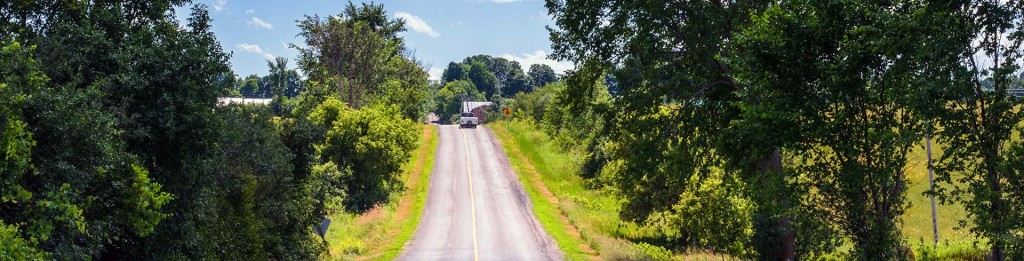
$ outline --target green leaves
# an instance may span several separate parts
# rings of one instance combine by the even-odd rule
[[[362,212],[368,210],[375,205],[386,201],[390,194],[402,188],[400,177],[401,167],[409,158],[418,140],[414,123],[410,120],[394,116],[399,113],[398,107],[377,105],[353,111],[334,98],[330,98],[311,113],[310,120],[328,126],[326,137],[322,144],[316,146],[317,152],[324,165],[313,168],[325,174],[350,172],[352,175],[342,175],[343,190],[347,195],[343,202],[345,210]]]
[[[595,82],[607,78],[615,98],[603,117],[609,121],[606,146],[590,146],[593,155],[609,155],[617,188],[624,196],[623,218],[641,222],[652,214],[671,210],[681,195],[693,189],[694,177],[704,177],[713,169],[722,169],[736,187],[749,187],[744,196],[753,201],[754,247],[762,259],[793,259],[792,252],[809,257],[832,250],[841,236],[852,240],[854,259],[905,259],[897,224],[904,209],[906,155],[931,128],[931,120],[946,107],[963,109],[938,125],[965,131],[947,132],[953,140],[981,134],[1002,139],[1021,120],[1007,113],[1016,104],[1005,102],[979,106],[986,98],[970,97],[982,88],[1015,81],[997,78],[964,80],[977,75],[1017,71],[1015,50],[1000,49],[1007,69],[965,71],[971,56],[986,50],[993,55],[998,37],[989,37],[971,50],[977,29],[1010,33],[1009,23],[974,26],[970,13],[999,9],[995,1],[955,3],[921,3],[909,1],[735,1],[724,4],[714,1],[546,1],[558,27],[550,29],[555,58],[574,62],[580,66],[565,77],[568,111],[587,113],[594,104]],[[949,152],[968,150],[969,142],[951,143]],[[1008,100],[1004,90],[996,88],[990,101]],[[950,170],[967,170],[974,165],[957,165]],[[1019,4],[1007,4],[1004,10],[1019,10]]]
[[[32,246],[32,243],[22,238],[21,237],[17,226],[8,225],[0,221],[0,255],[0,260],[6,261],[27,260],[46,260],[47,254]]]
[[[154,209],[162,209],[169,201],[173,199],[173,196],[161,190],[163,186],[149,179],[148,172],[144,167],[132,164],[131,168],[133,175],[131,186],[132,191],[128,194],[134,196],[129,198],[129,205],[134,207],[132,213],[135,213],[136,217],[130,217],[129,221],[132,225],[134,233],[144,237],[152,233],[161,220],[166,219],[172,215],[149,210]]]
[[[486,99],[483,93],[479,91],[477,87],[470,81],[464,80],[459,80],[445,83],[437,92],[434,97],[436,108],[432,111],[437,114],[441,121],[448,121],[461,113],[463,101],[485,101]]]
[[[0,121],[5,125],[0,143],[3,149],[1,192],[4,208],[0,210],[0,220],[21,228],[18,236],[40,251],[51,252],[54,258],[77,259],[95,257],[106,245],[122,243],[127,239],[148,234],[166,217],[160,210],[170,197],[144,174],[146,169],[138,166],[134,156],[125,152],[125,144],[116,137],[120,132],[114,128],[113,116],[103,111],[97,101],[100,94],[91,88],[83,90],[51,86],[28,50],[17,44],[5,44],[0,60],[3,69],[0,86]]]

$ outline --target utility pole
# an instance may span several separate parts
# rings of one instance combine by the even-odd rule
[[[928,132],[926,135],[926,146],[927,162],[929,178],[930,186],[930,190],[934,191],[935,186],[932,162],[931,144],[932,128],[930,121],[929,120],[928,128]],[[931,209],[933,228],[934,244],[937,245],[939,241],[938,233],[937,228],[937,215],[935,195],[934,194],[930,196],[931,204]]]
[[[503,113],[504,104],[503,105],[502,93],[501,89],[504,83],[507,78],[507,74],[503,72],[498,72],[500,73],[497,77],[498,83],[497,81],[496,88],[497,99],[495,102],[497,103],[498,107],[498,111]],[[502,113],[502,117],[505,117],[504,114]],[[506,124],[506,129],[507,127],[507,122]]]

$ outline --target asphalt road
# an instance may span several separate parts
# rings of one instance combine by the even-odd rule
[[[475,129],[461,129],[452,125],[439,125],[438,130],[439,140],[424,212],[413,237],[407,244],[399,260],[562,260],[563,256],[555,243],[542,228],[532,211],[532,204],[512,169],[499,143],[490,130],[482,126]]]

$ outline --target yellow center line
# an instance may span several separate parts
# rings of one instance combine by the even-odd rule
[[[469,183],[470,198],[471,202],[472,224],[473,250],[474,250],[474,261],[479,260],[478,253],[478,248],[476,231],[475,208],[475,198],[474,194],[472,177],[470,167],[470,155],[468,147],[468,140],[466,137],[465,130],[461,130],[464,140],[464,146],[466,153],[466,166]]]

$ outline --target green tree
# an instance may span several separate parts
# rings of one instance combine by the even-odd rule
[[[609,157],[621,161],[619,175],[611,180],[625,199],[619,215],[625,220],[643,223],[653,213],[671,210],[678,202],[694,176],[703,177],[725,164],[718,146],[723,139],[723,131],[738,113],[732,104],[736,101],[735,91],[739,88],[733,81],[723,59],[728,53],[725,44],[733,41],[732,35],[747,22],[752,10],[759,8],[759,1],[740,1],[727,4],[716,1],[611,1],[584,0],[574,1],[548,0],[545,5],[554,17],[557,28],[550,28],[554,59],[571,61],[579,66],[565,76],[567,113],[582,111],[596,103],[597,91],[593,86],[608,75],[616,80],[616,88],[620,89],[612,107],[601,116],[609,121],[604,136],[616,145]],[[793,242],[779,239],[766,244],[792,247]],[[725,176],[733,175],[730,169]]]
[[[450,62],[448,66],[442,74],[442,78],[443,82],[450,82],[460,80],[468,80],[467,72],[468,68],[463,64],[454,62]]]
[[[149,173],[119,139],[114,116],[103,111],[100,94],[96,89],[48,88],[49,80],[41,71],[41,64],[32,58],[32,51],[16,42],[5,42],[0,53],[0,123],[2,129],[1,147],[5,148],[0,161],[0,221],[4,248],[15,246],[14,255],[26,254],[30,257],[45,252],[54,259],[86,259],[95,258],[117,246],[125,245],[134,239],[152,234],[155,227],[168,216],[161,211],[172,198],[148,177]]]
[[[217,109],[218,115],[225,123],[224,135],[219,146],[223,154],[225,162],[218,179],[218,193],[227,207],[218,209],[218,214],[231,217],[216,225],[235,231],[221,245],[221,249],[239,259],[307,260],[317,258],[324,249],[322,244],[310,235],[310,227],[319,222],[323,210],[312,204],[317,195],[307,187],[329,182],[294,172],[292,163],[294,156],[284,144],[273,120],[273,113],[268,106],[230,105]],[[336,194],[327,194],[333,197],[341,197]]]
[[[1024,115],[1020,109],[1021,100],[1009,94],[1006,90],[1023,88],[1016,76],[1022,69],[1024,31],[1020,18],[1024,13],[1024,3],[1018,1],[978,0],[935,5],[941,15],[931,21],[938,43],[928,49],[932,59],[944,62],[945,66],[932,69],[930,77],[934,77],[934,106],[940,108],[935,124],[940,126],[938,140],[946,145],[936,167],[936,180],[946,184],[935,191],[943,200],[961,202],[967,209],[971,223],[971,232],[986,239],[993,260],[1016,259],[1024,258],[1024,223],[1020,214],[1024,208],[1024,194],[1020,189],[1024,183],[1020,139],[1012,136],[1017,132]]]
[[[531,80],[530,84],[532,89],[539,88],[551,83],[558,81],[558,78],[553,69],[549,66],[545,64],[534,64],[530,66],[528,74]]]
[[[113,115],[117,136],[125,142],[127,152],[137,156],[141,165],[150,171],[148,175],[176,198],[163,208],[172,215],[158,225],[152,235],[144,238],[124,237],[124,243],[112,244],[103,252],[103,258],[142,259],[146,258],[193,259],[216,256],[218,244],[216,234],[226,232],[211,225],[224,217],[213,214],[217,208],[216,195],[211,193],[216,175],[218,153],[216,143],[220,138],[221,125],[214,112],[216,99],[228,83],[223,76],[232,74],[227,64],[229,55],[224,52],[211,31],[210,17],[202,5],[191,8],[191,14],[184,24],[178,22],[172,8],[182,5],[184,1],[107,2],[54,1],[27,5],[6,6],[2,13],[15,19],[3,21],[23,26],[21,35],[30,43],[38,46],[34,54],[51,80],[47,87],[55,89],[95,90],[102,94],[94,100],[101,103],[103,112]]]
[[[268,61],[267,64],[270,72],[268,76],[271,88],[272,97],[285,97],[285,91],[288,86],[288,74],[287,65],[288,61],[287,58],[281,57],[276,57],[275,61]]]
[[[378,94],[384,77],[379,70],[393,59],[401,59],[401,51],[405,48],[401,38],[396,37],[397,32],[404,31],[404,20],[386,20],[382,25],[380,16],[386,13],[382,6],[370,4],[357,7],[349,1],[343,14],[321,18],[317,16],[309,16],[299,21],[300,33],[305,39],[306,48],[291,45],[300,51],[299,65],[311,80],[334,85],[350,106],[356,109],[369,104],[373,96]]]
[[[463,64],[470,66],[470,71],[473,63],[478,62],[483,63],[487,70],[495,76],[496,82],[494,91],[488,92],[487,97],[493,97],[497,92],[497,85],[500,84],[502,96],[510,97],[520,92],[528,92],[533,90],[530,84],[530,79],[528,75],[524,74],[522,67],[517,61],[511,61],[501,57],[495,57],[481,54],[468,57],[464,59]],[[480,87],[479,82],[473,81]],[[486,92],[482,88],[481,92]]]
[[[442,121],[447,121],[452,117],[461,113],[463,101],[480,101],[484,100],[483,94],[479,92],[473,83],[465,80],[458,80],[460,81],[448,82],[436,93],[435,100],[436,107],[434,111]]]
[[[236,83],[238,89],[240,93],[243,97],[252,98],[258,97],[259,89],[259,77],[255,75],[250,75],[243,79],[237,80]]]
[[[423,104],[427,103],[429,98],[428,94],[429,88],[429,76],[419,63],[411,59],[401,58],[403,59],[394,59],[382,69],[383,73],[389,77],[381,84],[381,91],[377,99],[377,103],[398,106],[402,116],[407,119],[418,120],[423,116],[425,112]]]
[[[533,92],[522,92],[514,96],[514,103],[510,107],[516,112],[515,116],[523,116],[531,120],[536,123],[540,123],[544,121],[545,112],[550,108],[554,109],[557,95],[565,89],[564,84],[558,83],[554,83],[545,86],[536,88]]]
[[[392,116],[400,113],[397,106],[376,105],[359,110],[353,110],[334,98],[329,98],[309,115],[310,120],[320,125],[329,127],[324,142],[316,146],[316,150],[322,163],[318,168],[334,171],[350,172],[352,175],[343,175],[341,180],[346,196],[342,202],[346,210],[360,212],[365,211],[380,203],[386,202],[390,194],[400,190],[403,186],[400,177],[402,165],[409,159],[418,139],[414,122],[408,119],[396,118]]]
[[[298,73],[297,69],[286,70],[286,88],[284,93],[285,97],[292,98],[296,97],[305,90],[305,84],[303,80]]]
[[[286,97],[285,93],[288,87],[288,81],[287,58],[281,57],[276,57],[275,61],[268,61],[267,64],[270,72],[268,76],[271,88],[272,99],[271,106],[275,113],[279,115],[285,111],[284,105]]]
[[[494,73],[489,70],[484,63],[477,61],[470,63],[470,68],[467,74],[467,79],[486,97],[491,97],[497,93],[497,79]]]

